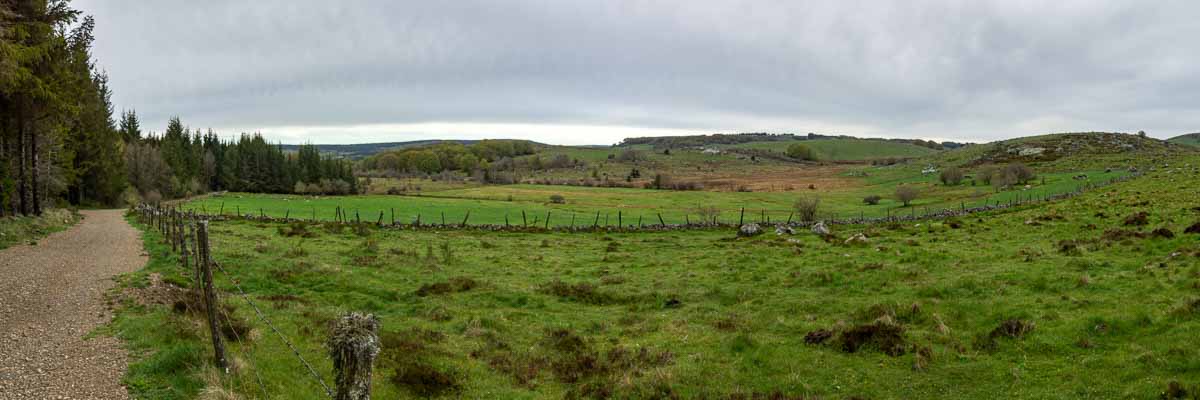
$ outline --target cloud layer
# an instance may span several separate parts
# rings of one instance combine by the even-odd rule
[[[1159,138],[1200,130],[1200,44],[1199,3],[1192,1],[1123,2],[1063,1],[892,2],[758,1],[298,1],[142,1],[76,0],[75,6],[98,18],[96,57],[109,74],[117,107],[137,108],[145,126],[161,131],[168,116],[179,115],[193,127],[211,127],[223,133],[258,130],[279,141],[337,143],[445,137],[524,137],[555,143],[612,143],[629,134],[671,134],[725,131],[817,132],[980,141],[1058,131],[1146,131]]]

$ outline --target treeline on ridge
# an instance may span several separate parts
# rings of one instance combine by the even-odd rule
[[[467,145],[456,143],[441,143],[427,146],[388,151],[363,159],[361,166],[364,170],[380,172],[384,174],[433,174],[445,171],[461,171],[469,174],[478,171],[487,171],[507,165],[516,157],[535,154],[538,148],[533,142],[522,140],[483,140]]]
[[[858,138],[853,136],[839,135],[824,135],[813,133],[805,135],[799,135],[788,133],[782,134],[760,133],[738,133],[734,134],[719,134],[680,136],[642,137],[625,138],[619,146],[638,145],[650,145],[657,149],[666,148],[678,148],[701,147],[713,145],[729,145],[753,142],[774,141],[796,141],[826,139],[872,140],[911,144],[936,150],[951,149],[962,147],[966,143],[948,142],[938,142],[930,140],[891,138]]]

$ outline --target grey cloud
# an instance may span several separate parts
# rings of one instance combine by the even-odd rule
[[[984,140],[1066,130],[1146,130],[1159,138],[1200,129],[1200,77],[1190,71],[1200,62],[1200,25],[1193,22],[1200,3],[1183,1],[1134,2],[954,1],[874,2],[762,1],[223,1],[152,1],[78,0],[75,5],[98,18],[96,56],[110,74],[118,107],[136,108],[157,131],[170,115],[180,114],[189,125],[218,128],[294,126],[338,126],[435,122],[603,125],[706,131],[808,131],[823,127],[854,134]],[[338,141],[337,137],[316,137],[312,141]]]

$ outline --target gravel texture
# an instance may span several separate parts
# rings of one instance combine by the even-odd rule
[[[128,399],[127,389],[120,383],[126,367],[126,353],[117,339],[103,335],[84,336],[111,320],[111,312],[105,301],[105,293],[115,285],[113,276],[142,268],[146,262],[138,232],[126,223],[120,210],[83,211],[84,218],[78,225],[42,239],[35,245],[19,245],[0,251],[0,399]]]

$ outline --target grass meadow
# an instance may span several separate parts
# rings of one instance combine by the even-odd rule
[[[644,233],[493,233],[453,230],[437,232],[338,228],[322,223],[288,225],[238,221],[213,223],[213,257],[228,269],[328,381],[333,374],[323,346],[328,322],[344,311],[368,311],[381,317],[383,349],[373,378],[376,398],[814,398],[837,399],[981,398],[1104,398],[1157,399],[1174,380],[1192,389],[1200,383],[1200,235],[1184,230],[1200,220],[1200,177],[1195,172],[1163,170],[1066,200],[946,220],[904,224],[835,227],[835,238],[823,239],[811,234],[738,238],[729,229]],[[324,395],[280,341],[273,337],[239,298],[224,295],[234,318],[246,326],[243,341],[230,344],[237,372],[222,380],[208,368],[203,326],[194,315],[127,299],[114,328],[141,355],[126,378],[134,392],[153,398],[191,398],[204,388],[254,398],[320,399]],[[380,196],[311,200],[327,220],[335,203],[368,214],[385,206],[433,204],[433,209],[470,209],[483,223],[518,204],[532,208],[541,201],[535,187],[514,186],[459,194],[462,198],[513,195],[513,200]],[[168,285],[191,286],[190,277],[173,263],[153,232],[146,233],[152,264],[127,279],[127,288],[153,288],[152,274]],[[592,201],[586,209],[637,201],[666,209],[685,200],[634,196],[618,190],[568,192],[568,199]],[[213,209],[220,201],[277,215],[305,200],[232,195],[189,204]],[[852,246],[842,240],[860,232],[869,242]],[[229,276],[216,276],[219,288],[232,292]],[[1047,177],[1047,185],[1071,183]],[[501,204],[489,215],[487,204]]]
[[[526,222],[544,227],[548,212],[551,226],[588,225],[596,224],[617,226],[619,217],[625,225],[636,225],[639,219],[645,224],[659,224],[659,214],[667,224],[700,221],[701,208],[711,208],[720,212],[719,221],[737,222],[744,207],[747,221],[786,221],[793,212],[793,204],[801,197],[820,198],[822,218],[882,217],[887,215],[920,213],[941,208],[971,207],[1068,192],[1088,183],[1101,183],[1128,173],[1124,171],[1092,171],[1045,173],[1030,183],[1031,188],[997,192],[989,186],[965,182],[956,186],[942,186],[934,175],[921,175],[917,170],[886,167],[863,167],[868,177],[843,176],[851,183],[841,188],[822,190],[797,189],[792,191],[734,192],[685,191],[543,185],[432,186],[418,195],[313,196],[231,193],[183,203],[183,208],[214,214],[263,214],[279,217],[287,216],[319,220],[333,220],[338,208],[366,222],[393,222],[410,223],[420,218],[422,223],[439,223],[458,224],[466,219],[469,224],[504,224],[506,217],[510,224],[522,224],[522,211]],[[909,185],[919,188],[922,194],[909,208],[892,197],[898,185]],[[884,197],[877,206],[865,204],[861,199],[872,193]],[[551,195],[561,195],[565,201],[561,205],[550,201]],[[1086,180],[1073,179],[1080,174],[1088,175]]]

